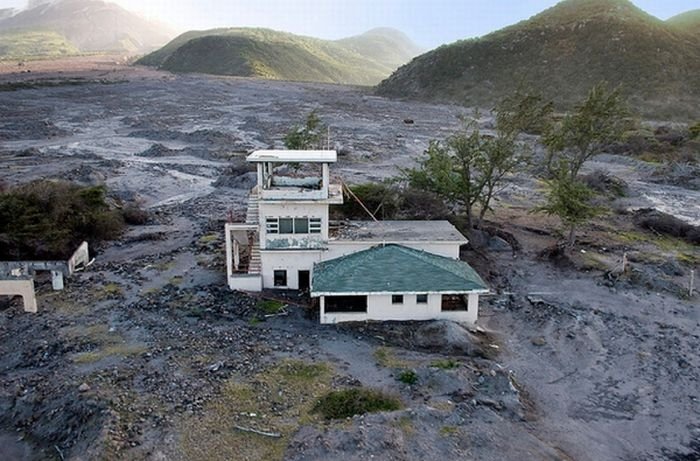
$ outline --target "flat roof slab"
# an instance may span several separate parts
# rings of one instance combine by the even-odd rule
[[[263,162],[284,163],[288,162],[311,163],[335,163],[337,160],[337,152],[334,150],[259,150],[249,154],[246,161],[253,162]]]
[[[339,227],[331,229],[331,241],[339,241],[343,240],[352,241],[395,242],[409,242],[413,241],[436,242],[457,242],[461,244],[468,244],[468,239],[457,230],[449,221],[443,220],[438,221],[410,220],[401,221],[392,220],[388,221],[342,221]]]

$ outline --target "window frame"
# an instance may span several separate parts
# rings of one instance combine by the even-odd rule
[[[404,303],[404,295],[402,294],[392,294],[391,297],[391,304],[394,305],[403,305]]]
[[[420,294],[416,294],[416,304],[428,304],[428,294],[426,293],[422,293]]]
[[[276,287],[287,287],[288,285],[288,274],[286,269],[277,269],[273,270],[273,286]],[[278,275],[281,275],[279,274],[283,274],[282,279],[280,279],[282,283],[278,283]]]

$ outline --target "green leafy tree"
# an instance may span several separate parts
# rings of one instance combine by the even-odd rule
[[[557,216],[563,223],[568,232],[567,239],[567,247],[572,248],[575,242],[575,234],[576,228],[599,214],[601,210],[590,203],[594,193],[588,186],[579,180],[571,177],[569,171],[565,168],[560,168],[552,179],[548,180],[548,188],[545,206],[538,207],[534,211]]]
[[[566,163],[571,180],[576,178],[582,166],[586,161],[603,152],[605,148],[615,142],[620,141],[630,125],[628,118],[630,114],[618,88],[609,90],[605,83],[600,83],[592,88],[583,102],[577,105],[573,112],[565,116],[561,122],[550,127],[543,136],[543,142],[548,149],[547,167],[551,171],[553,167],[558,169],[562,161]]]
[[[463,213],[466,217],[468,230],[480,224],[491,207],[491,202],[507,176],[529,160],[529,153],[524,145],[517,142],[516,137],[523,131],[537,127],[545,129],[547,117],[552,113],[552,106],[537,95],[519,93],[502,101],[496,107],[496,135],[482,133],[478,125],[478,113],[470,120],[465,122],[464,129],[442,141],[432,140],[426,152],[426,156],[420,163],[418,168],[403,171],[411,187],[432,192],[453,206],[453,211]]]
[[[307,117],[304,125],[294,125],[284,137],[284,144],[287,149],[294,150],[301,150],[318,149],[322,147],[323,143],[323,137],[327,129],[318,116],[314,109]]]
[[[573,112],[565,116],[560,123],[551,125],[544,133],[542,139],[549,152],[546,165],[551,177],[548,181],[547,204],[535,210],[558,216],[568,231],[567,246],[572,249],[575,240],[575,229],[592,218],[600,211],[590,203],[595,193],[578,179],[581,168],[586,161],[601,153],[611,144],[622,139],[625,132],[629,127],[629,113],[618,89],[609,90],[605,84],[601,83],[592,88],[585,100],[577,106]]]

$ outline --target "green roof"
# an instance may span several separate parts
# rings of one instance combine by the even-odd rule
[[[477,273],[466,262],[395,244],[389,244],[374,247],[335,259],[315,264],[312,283],[312,295],[316,296],[327,293],[373,293],[380,292],[403,293],[417,293],[440,292],[455,293],[482,290],[487,290],[487,286]]]

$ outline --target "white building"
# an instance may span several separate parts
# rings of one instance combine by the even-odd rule
[[[329,166],[338,159],[335,151],[275,151],[255,151],[247,159],[257,165],[257,185],[251,190],[245,223],[228,223],[225,227],[228,286],[233,290],[258,291],[265,289],[288,289],[309,291],[312,297],[319,298],[321,323],[369,320],[421,320],[442,318],[474,323],[478,314],[478,295],[489,291],[484,282],[468,264],[459,260],[459,248],[468,240],[447,221],[351,221],[332,227],[329,222],[329,205],[344,203],[341,184],[331,184]]]

